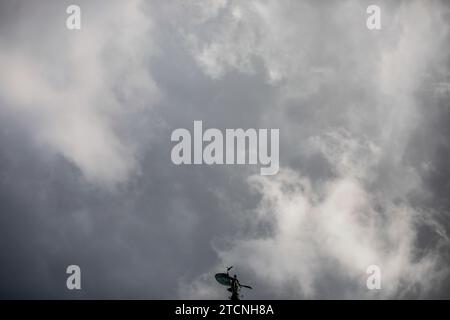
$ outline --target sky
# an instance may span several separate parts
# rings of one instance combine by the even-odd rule
[[[0,299],[225,299],[228,293],[213,278],[232,264],[241,281],[255,289],[243,292],[245,299],[450,299],[450,139],[450,3],[446,1],[262,1],[200,0],[178,1],[100,1],[0,0]],[[171,133],[180,127],[193,131],[194,120],[202,120],[204,128],[279,128],[280,169],[276,175],[261,175],[257,165],[175,165],[171,160]],[[67,7],[73,3],[81,7],[81,30],[66,29]],[[66,267],[77,264],[81,270],[81,290],[66,289]],[[366,8],[373,3],[381,8],[381,30],[368,30]],[[381,290],[369,290],[366,285],[370,264],[381,269]]]

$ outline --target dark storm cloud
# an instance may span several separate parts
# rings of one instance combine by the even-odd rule
[[[365,27],[365,3],[349,1],[338,4],[310,2],[235,2],[227,1],[157,2],[81,1],[83,25],[79,34],[65,30],[65,9],[69,2],[1,1],[0,59],[1,151],[0,156],[1,256],[0,281],[2,298],[222,298],[224,293],[211,276],[227,265],[236,265],[242,278],[258,288],[249,298],[449,297],[448,289],[435,286],[436,282],[448,279],[448,164],[448,88],[449,84],[448,31],[448,6],[443,2],[382,3],[383,30],[371,34]],[[170,160],[170,133],[178,127],[192,130],[193,120],[202,120],[206,128],[280,128],[280,173],[273,177],[257,177],[255,168],[240,166],[174,166]],[[368,263],[381,264],[385,281],[381,293],[369,293],[365,287],[365,268]],[[82,291],[73,293],[65,288],[65,267],[77,263],[82,269]]]

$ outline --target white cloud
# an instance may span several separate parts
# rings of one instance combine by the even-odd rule
[[[318,189],[313,189],[308,179],[291,170],[284,170],[272,178],[254,176],[249,180],[252,187],[262,195],[262,199],[252,218],[255,223],[255,227],[265,221],[271,225],[272,231],[270,236],[245,237],[236,239],[228,249],[218,249],[218,253],[222,261],[234,261],[239,263],[241,270],[251,270],[254,274],[257,282],[274,288],[275,297],[286,297],[286,287],[295,287],[295,293],[291,298],[325,296],[317,289],[321,284],[321,279],[345,279],[346,285],[342,287],[339,297],[353,298],[374,297],[374,293],[366,289],[366,268],[373,264],[380,266],[382,273],[382,284],[383,290],[379,293],[384,297],[401,297],[403,289],[414,286],[419,287],[419,294],[424,294],[433,289],[440,279],[440,261],[437,252],[431,252],[423,256],[417,256],[416,247],[417,217],[421,214],[405,203],[396,204],[391,198],[388,206],[382,211],[375,209],[376,200],[365,189],[360,180],[349,177],[338,177],[321,185]]]
[[[287,75],[293,69],[297,69],[303,60],[304,51],[311,42],[312,36],[303,28],[314,21],[308,5],[291,3],[301,14],[295,22],[284,19],[290,8],[273,2],[259,1],[249,1],[247,2],[230,2],[223,10],[222,15],[211,15],[204,19],[204,27],[207,23],[211,28],[208,32],[197,33],[192,25],[180,26],[180,28],[185,35],[194,58],[205,73],[213,78],[219,78],[232,69],[249,73],[253,72],[256,59],[261,59],[266,67],[268,81],[277,82]]]
[[[334,174],[316,183],[306,172],[300,173],[285,166],[276,177],[253,177],[248,181],[262,199],[250,218],[246,216],[244,230],[257,229],[263,221],[272,229],[271,233],[237,233],[226,248],[216,248],[223,265],[232,260],[248,273],[253,273],[260,284],[275,289],[276,297],[322,297],[357,298],[422,296],[437,288],[448,267],[442,270],[441,246],[449,247],[448,238],[431,213],[418,209],[410,200],[411,192],[427,195],[419,174],[405,159],[412,134],[421,125],[416,94],[429,68],[443,61],[443,55],[436,56],[448,36],[440,6],[421,1],[407,2],[396,7],[386,4],[383,8],[383,28],[379,34],[371,34],[364,26],[365,8],[354,0],[319,9],[303,5],[301,9],[292,2],[277,2],[254,1],[240,4],[237,12],[234,4],[227,7],[230,16],[214,17],[217,24],[212,34],[187,33],[194,59],[206,74],[215,79],[233,70],[251,73],[258,61],[262,61],[268,82],[279,85],[277,107],[267,111],[267,119],[278,119],[278,124],[283,128],[286,145],[302,154],[319,153],[326,161]],[[426,252],[421,252],[418,243],[419,228],[425,224],[432,226],[439,239],[438,243]],[[374,263],[382,269],[382,290],[377,294],[366,289],[366,268]],[[337,294],[324,292],[323,283],[330,281],[334,283],[345,283]],[[296,110],[305,117],[292,117],[292,110]],[[194,286],[208,285],[200,280]],[[287,117],[283,110],[291,111]]]
[[[133,147],[133,141],[129,141],[118,133],[117,126],[130,109],[150,107],[158,98],[158,89],[149,72],[146,60],[156,52],[156,47],[152,41],[152,25],[150,20],[142,13],[139,1],[109,2],[107,6],[96,8],[84,6],[82,10],[89,19],[82,20],[82,31],[67,31],[64,24],[53,30],[53,37],[61,41],[60,49],[47,55],[44,59],[37,54],[38,47],[43,46],[56,39],[49,37],[31,46],[31,50],[20,50],[6,47],[1,54],[0,94],[4,101],[23,117],[33,122],[34,134],[36,141],[45,145],[62,155],[80,169],[87,181],[109,188],[127,180],[131,174],[138,172],[139,166]],[[60,18],[66,16],[63,11]]]

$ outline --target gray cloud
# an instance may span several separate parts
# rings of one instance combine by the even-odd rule
[[[0,106],[1,140],[0,167],[1,240],[0,296],[6,298],[222,298],[227,294],[211,277],[228,265],[235,265],[241,278],[257,289],[246,294],[251,298],[448,298],[449,199],[448,141],[449,105],[449,6],[442,1],[381,2],[383,30],[375,31],[365,29],[367,2],[348,1],[336,3],[310,1],[252,2],[222,1],[157,2],[81,1],[83,27],[79,33],[65,30],[66,2],[2,1],[0,13]],[[179,127],[191,129],[194,120],[202,120],[207,128],[280,128],[280,173],[272,177],[258,177],[256,168],[245,166],[174,166],[170,161],[170,132]],[[83,290],[75,293],[65,289],[65,267],[70,264],[81,265]],[[378,264],[382,271],[382,291],[372,292],[365,287],[367,265]]]

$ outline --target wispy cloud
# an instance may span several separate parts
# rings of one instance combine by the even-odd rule
[[[156,85],[149,72],[147,61],[156,51],[156,47],[152,40],[152,23],[142,12],[138,1],[130,1],[125,6],[117,2],[111,2],[100,11],[95,10],[89,20],[85,20],[80,31],[68,31],[59,18],[54,24],[54,38],[41,38],[28,48],[3,47],[1,52],[0,61],[2,71],[0,77],[0,93],[7,106],[32,123],[34,139],[54,152],[61,154],[78,168],[89,182],[109,188],[114,187],[119,183],[127,181],[130,175],[138,172],[139,164],[136,159],[132,141],[121,135],[118,129],[118,121],[130,110],[138,108],[149,108],[158,98],[159,93]],[[58,49],[43,56],[38,54],[38,47],[48,45],[57,39],[61,42]],[[89,7],[83,7],[87,14]]]

